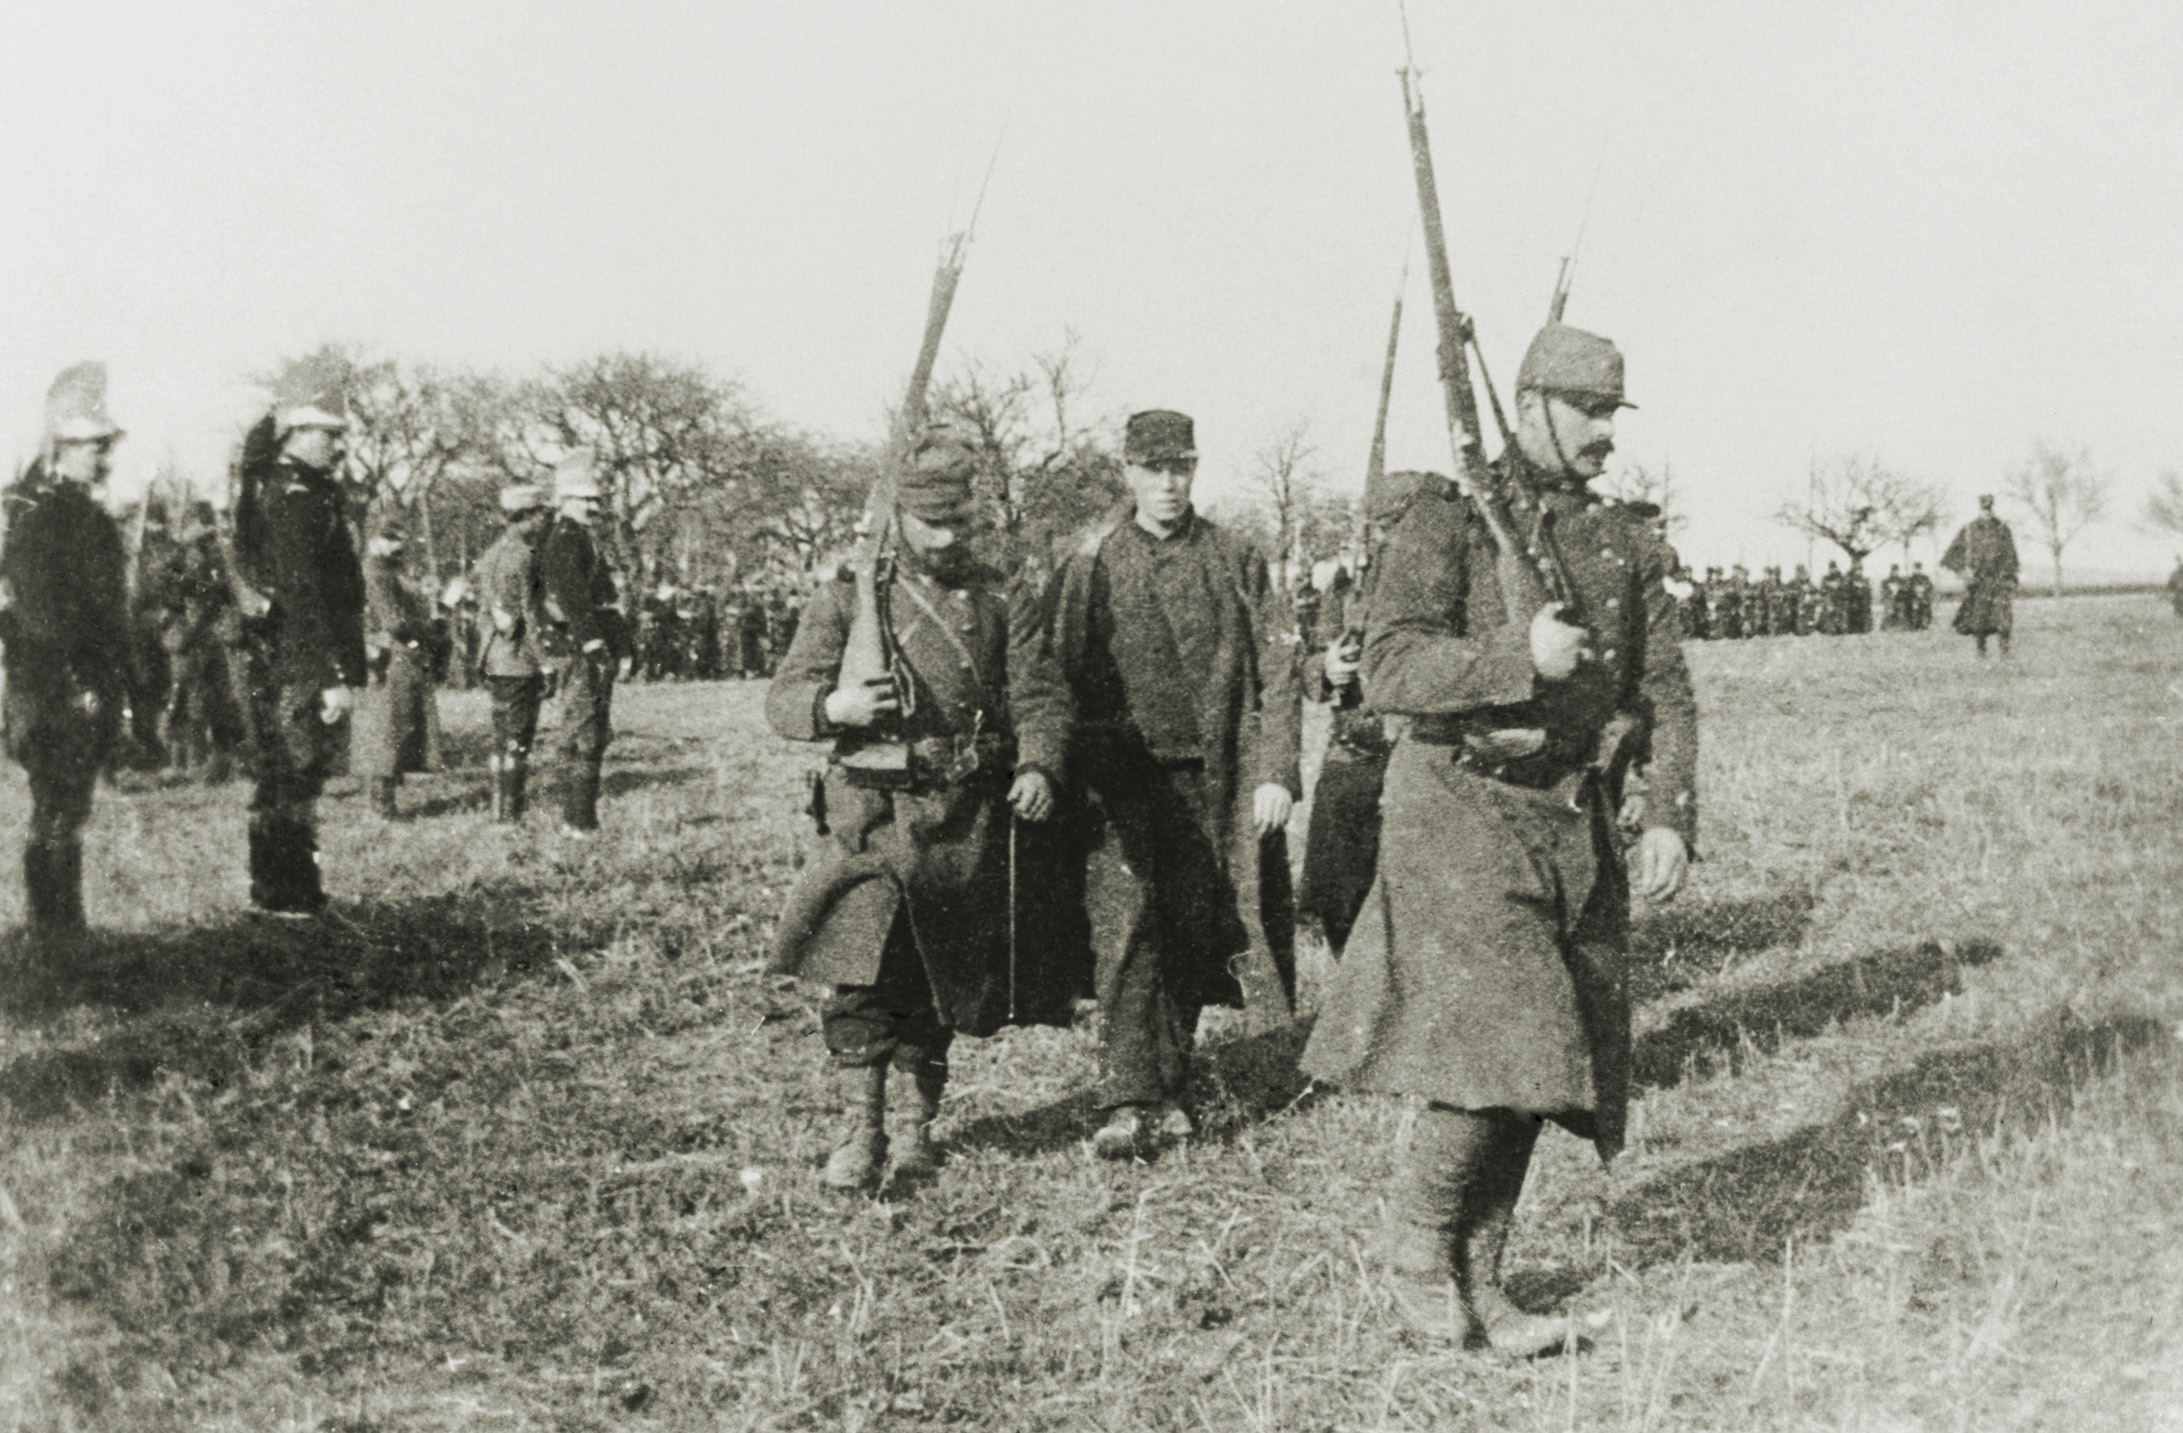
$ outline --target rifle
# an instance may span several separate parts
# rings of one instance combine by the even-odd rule
[[[1344,649],[1361,649],[1364,628],[1363,577],[1372,564],[1371,525],[1385,482],[1386,433],[1399,341],[1408,266],[1406,255],[1395,297],[1372,438],[1368,456],[1363,495],[1355,521],[1353,543],[1358,569],[1344,603],[1342,639]]]
[[[900,471],[926,415],[929,384],[983,196],[983,188],[968,225],[947,240],[934,276],[923,337],[906,392],[892,426],[887,453],[876,476],[859,526],[860,538],[851,565],[855,589],[855,606],[837,678],[838,686],[860,685],[886,676],[893,679],[899,705],[897,716],[838,736],[831,758],[852,785],[896,790],[912,783],[910,748],[901,735],[901,719],[914,711],[914,684],[896,649],[888,600],[894,563],[888,544],[893,535]]]

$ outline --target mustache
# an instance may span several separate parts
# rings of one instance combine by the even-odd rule
[[[1612,454],[1615,446],[1612,440],[1602,439],[1588,445],[1580,450],[1580,456],[1604,458]]]

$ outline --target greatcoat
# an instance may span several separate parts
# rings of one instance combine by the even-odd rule
[[[852,785],[839,765],[827,768],[813,804],[831,830],[802,873],[779,922],[771,968],[818,984],[862,986],[878,983],[881,954],[898,916],[906,916],[941,1021],[955,1031],[981,1037],[1008,1023],[1069,1023],[1073,998],[1090,983],[1079,915],[1052,898],[1058,864],[1052,822],[1012,825],[1006,797],[1017,770],[1041,770],[1059,791],[1067,754],[1069,703],[1046,650],[1036,596],[1018,585],[1003,596],[999,575],[981,570],[958,586],[898,569],[884,590],[895,646],[912,691],[898,729],[915,751],[916,784],[897,791]],[[855,607],[855,583],[845,574],[814,594],[767,694],[766,712],[774,731],[791,740],[820,741],[842,734],[824,715],[825,698],[835,689]]]
[[[1958,532],[1941,560],[1941,566],[1961,576],[1967,584],[1963,600],[1953,620],[1954,630],[1963,635],[2008,634],[2013,626],[2013,598],[2019,581],[2019,558],[2008,524],[1989,513],[1983,513]]]
[[[1630,1034],[1626,971],[1628,882],[1604,784],[1593,767],[1602,733],[1617,715],[1640,715],[1649,725],[1648,822],[1695,839],[1695,709],[1677,637],[1674,599],[1659,579],[1673,556],[1646,528],[1567,490],[1542,496],[1593,654],[1565,682],[1542,683],[1531,664],[1527,612],[1512,618],[1502,603],[1491,537],[1466,500],[1445,483],[1413,503],[1389,540],[1374,597],[1361,667],[1367,701],[1408,721],[1389,763],[1378,879],[1328,989],[1302,1064],[1308,1073],[1349,1088],[1417,1097],[1464,1109],[1511,1108],[1557,1119],[1610,1156],[1621,1147],[1628,1090]]]
[[[528,678],[543,675],[548,659],[542,644],[548,627],[542,606],[542,587],[537,550],[513,524],[476,560],[475,577],[480,606],[479,620],[486,633],[478,661],[480,672],[488,678]]]
[[[440,734],[436,700],[425,644],[430,637],[432,616],[428,603],[407,581],[398,563],[375,557],[365,562],[365,630],[369,683],[357,696],[352,722],[351,771],[359,777],[380,779],[436,769],[439,761]]]

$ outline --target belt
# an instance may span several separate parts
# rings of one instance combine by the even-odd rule
[[[1576,799],[1578,782],[1572,780],[1592,771],[1588,761],[1582,756],[1557,750],[1544,727],[1466,728],[1440,720],[1418,719],[1412,727],[1408,738],[1422,744],[1450,748],[1456,768],[1488,779],[1528,789],[1547,790],[1570,784],[1572,803]]]

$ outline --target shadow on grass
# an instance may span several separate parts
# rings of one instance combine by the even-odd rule
[[[1787,1241],[1824,1238],[1847,1228],[1866,1200],[1868,1177],[1918,1175],[2008,1119],[2035,1119],[2069,1098],[2073,1084],[2108,1069],[2125,1053],[2162,1047],[2172,1040],[2165,1026],[2149,1017],[2127,1017],[2088,1026],[2064,1012],[2008,1041],[1965,1041],[1930,1049],[1906,1065],[1853,1086],[1832,1117],[1760,1144],[1745,1146],[1651,1176],[1613,1201],[1610,1207],[1625,1264],[1650,1264],[1688,1258],[1712,1263],[1778,1259]]]
[[[1746,988],[1722,987],[1701,1000],[1668,1010],[1660,1021],[1634,1035],[1631,1074],[1639,1086],[1666,1087],[1681,1083],[1702,1064],[1734,1066],[1736,1052],[1745,1047],[1770,1050],[1787,1038],[1818,1034],[1840,1019],[1920,1009],[1961,990],[1961,969],[1988,963],[2002,954],[2000,945],[1988,941],[1952,942],[1927,941],[1915,946],[1861,956],[1813,970],[1784,981]]]
[[[1671,905],[1646,911],[1632,926],[1630,947],[1634,999],[1652,999],[1688,987],[1725,971],[1737,956],[1797,944],[1807,930],[1817,899],[1811,890],[1793,890],[1742,899]]]
[[[699,764],[614,766],[610,763],[603,774],[601,791],[603,797],[616,798],[657,786],[679,786],[702,780],[709,782],[713,775],[714,767]]]
[[[79,1103],[151,1084],[167,1071],[223,1084],[265,1041],[307,1022],[325,1022],[406,1000],[450,1000],[484,981],[551,967],[564,954],[604,944],[606,930],[549,928],[517,914],[513,891],[490,897],[471,893],[345,908],[341,917],[291,923],[241,913],[224,924],[170,928],[146,933],[93,931],[69,949],[18,962],[0,1001],[0,1012],[37,1019],[77,1005],[102,1006],[141,1018],[89,1045],[31,1052],[0,1067],[0,1107],[21,1122],[62,1117]]]

